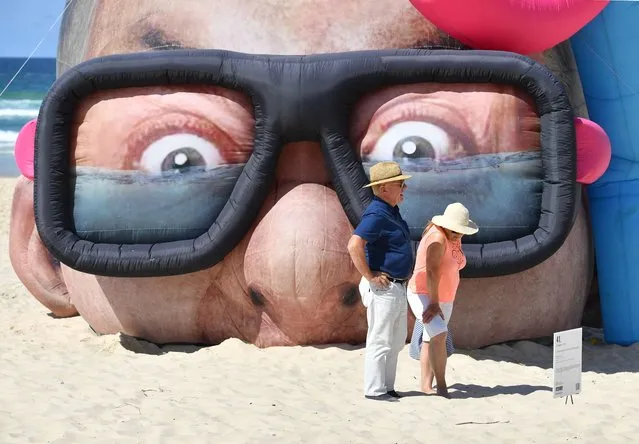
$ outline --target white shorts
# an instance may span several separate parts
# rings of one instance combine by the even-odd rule
[[[424,324],[423,339],[424,342],[429,342],[431,338],[443,333],[448,333],[448,324],[452,314],[453,306],[453,302],[440,302],[439,304],[445,319],[442,319],[439,315],[434,317],[429,323]],[[430,299],[428,295],[424,294],[415,294],[409,288],[407,291],[407,297],[410,308],[416,318],[421,320],[424,312],[430,304]]]

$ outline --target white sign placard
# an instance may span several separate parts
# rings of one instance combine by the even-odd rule
[[[554,376],[553,387],[553,392],[554,398],[567,396],[580,393],[581,389],[582,363],[582,328],[578,328],[554,333],[553,362],[553,372]]]

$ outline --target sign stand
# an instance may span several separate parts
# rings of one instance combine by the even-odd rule
[[[553,340],[553,398],[564,397],[566,406],[569,398],[574,406],[573,394],[579,394],[581,390],[582,362],[582,339],[583,335],[582,328],[568,330],[554,333]]]

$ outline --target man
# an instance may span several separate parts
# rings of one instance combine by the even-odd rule
[[[397,162],[380,162],[370,168],[370,182],[366,187],[372,187],[374,198],[365,211],[348,244],[348,249],[354,265],[362,275],[360,290],[367,312],[368,329],[366,343],[365,374],[365,397],[369,399],[395,401],[400,397],[394,389],[398,355],[406,341],[407,331],[407,311],[406,284],[412,272],[414,259],[410,238],[408,225],[401,216],[398,205],[403,199],[405,181],[412,176],[403,174]]]

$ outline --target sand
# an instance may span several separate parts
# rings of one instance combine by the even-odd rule
[[[639,441],[639,421],[634,410],[639,396],[639,344],[629,348],[584,342],[583,392],[571,404],[552,397],[552,348],[535,342],[525,341],[468,352],[459,351],[449,359],[449,379],[453,400],[418,394],[418,363],[408,356],[408,346],[401,352],[396,389],[409,395],[396,404],[365,400],[362,395],[363,347],[340,346],[273,348],[262,350],[233,339],[214,347],[158,346],[122,335],[96,336],[81,318],[55,319],[21,286],[8,261],[8,220],[14,179],[0,179],[0,246],[4,252],[0,267],[0,443],[162,443],[166,442],[387,443],[439,442],[456,443],[594,443]],[[599,334],[589,330],[588,336]]]

